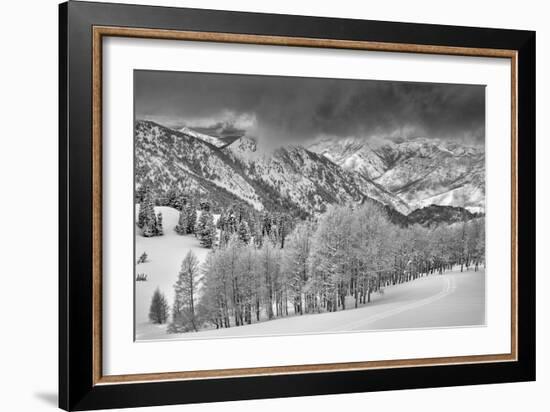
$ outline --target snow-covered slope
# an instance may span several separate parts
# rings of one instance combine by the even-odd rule
[[[483,212],[485,199],[485,159],[483,149],[442,140],[419,138],[403,141],[382,141],[372,142],[365,139],[350,138],[346,139],[327,139],[316,142],[307,148],[318,153],[333,161],[346,170],[355,172],[372,181],[388,192],[399,197],[411,210],[434,204],[464,207],[474,212]]]
[[[199,139],[212,145],[218,148],[219,148],[225,145],[225,142],[224,142],[220,139],[219,138],[202,133],[199,132],[187,127],[183,127],[178,131],[188,136],[190,136]]]
[[[175,209],[168,207],[155,207],[155,213],[162,213],[163,220],[164,236],[146,238],[138,234],[139,230],[136,227],[135,246],[136,259],[144,252],[148,255],[147,262],[136,265],[136,275],[144,273],[147,277],[147,281],[135,281],[135,306],[136,338],[141,339],[144,332],[155,332],[161,335],[166,335],[166,325],[153,325],[148,322],[149,308],[154,291],[158,288],[166,297],[169,303],[173,303],[174,295],[174,284],[176,283],[183,259],[190,250],[194,253],[201,264],[204,262],[210,250],[201,246],[198,238],[191,234],[187,235],[178,235],[174,230],[179,218],[179,212]],[[135,206],[135,211],[136,220],[139,213],[139,205]],[[220,216],[214,213],[214,220],[216,223]],[[199,217],[201,212],[197,210]]]

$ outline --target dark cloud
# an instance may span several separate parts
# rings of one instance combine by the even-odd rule
[[[217,127],[225,122],[228,128],[248,129],[248,133],[264,139],[298,143],[321,136],[392,137],[423,137],[459,140],[482,145],[485,135],[485,87],[481,85],[463,85],[363,80],[332,79],[178,72],[135,71],[135,102],[136,118],[154,120],[172,127],[184,125],[207,128]]]

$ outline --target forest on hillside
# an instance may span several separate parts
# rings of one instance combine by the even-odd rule
[[[180,212],[175,232],[182,236],[197,236],[203,248],[211,249],[202,264],[192,250],[187,251],[175,278],[173,303],[168,301],[159,289],[152,296],[149,318],[152,323],[167,324],[168,333],[192,332],[206,329],[235,327],[290,316],[345,310],[367,305],[373,293],[382,294],[385,287],[413,280],[422,276],[439,275],[459,264],[460,270],[471,268],[476,271],[484,264],[485,248],[485,223],[482,217],[455,223],[423,226],[417,224],[404,227],[391,222],[385,209],[374,202],[350,205],[332,205],[322,214],[303,220],[281,212],[255,211],[240,202],[214,212],[209,201],[197,201],[185,196],[174,196],[167,204]],[[147,189],[141,192],[138,221],[139,235],[148,237],[163,236],[162,215],[155,214],[154,205],[158,202]]]

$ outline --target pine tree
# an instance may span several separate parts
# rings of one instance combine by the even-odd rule
[[[182,263],[177,282],[174,286],[175,294],[175,298],[172,311],[172,322],[167,330],[171,333],[178,333],[187,332],[192,330],[197,331],[200,326],[198,320],[196,313],[195,306],[197,292],[199,281],[199,261],[193,252],[189,251],[186,255]]]
[[[142,185],[137,189],[136,190],[135,195],[135,199],[137,203],[141,204],[143,200],[145,192],[147,191],[147,185]]]
[[[157,215],[156,226],[156,234],[157,236],[161,236],[164,234],[163,231],[163,225],[162,221],[163,221],[162,213],[160,211]]]
[[[178,223],[175,228],[175,231],[180,235],[184,235],[188,233],[189,220],[188,215],[187,209],[184,205],[181,209],[178,221]]]
[[[248,224],[245,220],[242,220],[239,225],[238,230],[238,237],[240,241],[246,245],[248,244],[251,238],[251,236]]]
[[[147,262],[148,256],[146,252],[143,252],[138,259],[137,264],[139,264]]]
[[[197,220],[197,212],[194,205],[192,203],[188,203],[186,207],[187,211],[187,233],[194,233]]]
[[[263,212],[261,218],[261,232],[262,236],[270,236],[272,228],[272,216],[268,213],[270,212]]]
[[[158,287],[154,293],[151,303],[149,314],[149,319],[152,323],[157,324],[162,324],[166,323],[168,316],[168,304],[164,295],[160,291]]]
[[[200,216],[199,221],[197,225],[198,229],[197,231],[201,245],[207,248],[212,248],[216,240],[216,229],[214,224],[213,215],[208,211],[203,211]]]
[[[233,213],[235,212],[231,211],[226,220],[226,227],[227,231],[231,234],[237,232],[238,228],[238,223],[237,216]]]
[[[142,234],[144,237],[153,237],[157,235],[156,222],[156,217],[155,220],[150,221],[146,223],[143,229]]]
[[[143,229],[146,223],[148,209],[147,204],[149,201],[149,190],[147,186],[142,186],[139,190],[139,200],[140,204],[138,216],[138,228]]]
[[[157,216],[155,215],[154,204],[154,200],[151,192],[149,188],[146,188],[140,207],[138,218],[138,227],[142,229],[142,235],[145,237],[152,237],[158,235],[158,227]]]
[[[174,187],[173,187],[167,192],[166,199],[166,205],[173,208],[180,209],[180,206],[181,198],[178,193],[178,190]]]
[[[207,200],[201,200],[199,203],[199,208],[201,211],[205,211],[210,212],[211,210],[211,205],[209,201]]]

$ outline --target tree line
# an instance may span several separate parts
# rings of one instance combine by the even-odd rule
[[[213,248],[201,266],[192,251],[188,252],[183,261],[176,285],[169,332],[178,333],[210,328],[228,328],[291,315],[337,311],[369,303],[372,293],[378,292],[386,286],[405,282],[430,274],[441,274],[459,264],[460,270],[471,268],[477,271],[484,262],[485,251],[484,218],[428,228],[418,225],[403,227],[391,223],[384,209],[375,204],[367,203],[359,206],[331,206],[318,218],[296,222],[283,214],[263,213],[252,217],[236,204],[221,213],[211,243],[204,246]]]

